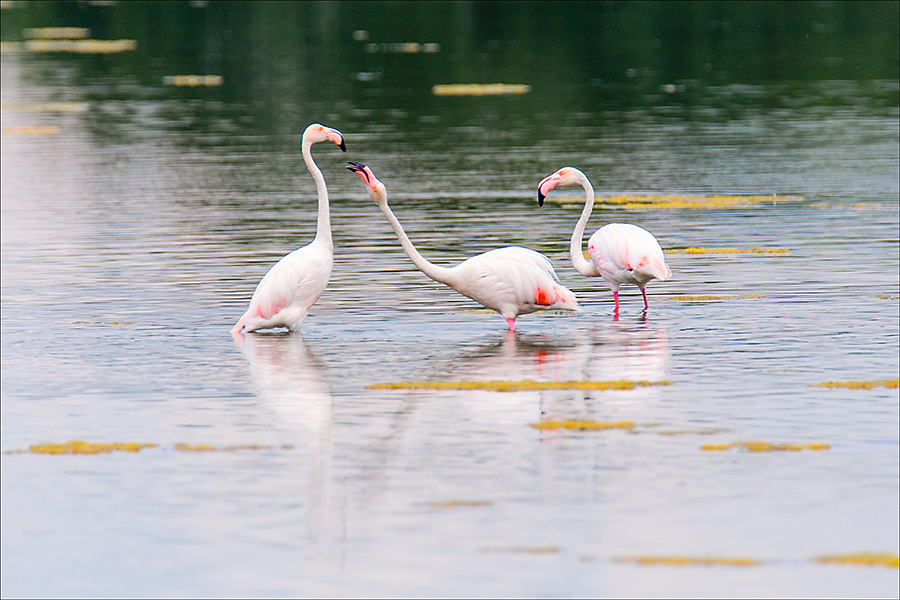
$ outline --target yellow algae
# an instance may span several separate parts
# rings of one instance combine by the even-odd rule
[[[707,428],[705,429],[702,428],[698,429],[665,430],[655,432],[659,435],[666,436],[691,435],[712,435],[722,433],[728,433],[733,431],[731,429],[719,428]]]
[[[900,568],[900,558],[897,554],[887,553],[863,552],[863,553],[839,555],[827,555],[814,558],[813,561],[822,564],[838,564],[849,565],[872,566],[883,566],[893,568]]]
[[[90,29],[79,27],[43,27],[39,28],[23,29],[23,37],[31,39],[86,39],[90,34]]]
[[[790,249],[774,248],[719,248],[697,247],[690,247],[682,249],[672,249],[666,250],[666,253],[675,254],[687,254],[691,255],[714,254],[780,254],[789,253]]]
[[[209,87],[222,85],[224,80],[223,76],[219,75],[173,75],[163,77],[162,82],[167,85],[186,87],[190,87],[205,86]]]
[[[856,389],[870,390],[875,388],[882,387],[889,389],[897,389],[900,385],[900,379],[887,379],[883,380],[861,381],[839,381],[825,382],[814,384],[809,384],[813,387],[833,388]]]
[[[746,294],[737,296],[731,295],[678,295],[666,297],[669,300],[684,302],[717,302],[736,299],[759,299],[766,298],[766,295],[752,294]]]
[[[632,421],[608,422],[588,420],[567,420],[565,421],[543,421],[531,424],[532,427],[541,430],[554,430],[561,429],[585,431],[591,430],[620,429],[632,429],[636,424]]]
[[[118,53],[135,50],[137,45],[136,40],[130,39],[107,40],[91,39],[32,39],[24,42],[22,48],[29,52],[67,52],[83,54],[105,54]]]
[[[430,508],[439,508],[444,509],[462,507],[484,507],[493,505],[493,502],[484,500],[448,500],[446,501],[432,501],[427,504]]]
[[[507,552],[538,555],[545,554],[555,554],[559,553],[563,550],[557,546],[547,545],[545,546],[517,546],[500,548],[488,547],[482,548],[482,552]]]
[[[432,89],[433,95],[440,96],[466,96],[511,95],[524,94],[531,91],[530,85],[521,84],[508,84],[496,83],[494,84],[442,84],[434,85]]]
[[[0,104],[0,110],[14,112],[48,112],[73,113],[86,112],[89,108],[89,103],[83,102],[59,101],[61,102],[43,102],[21,103],[4,103]]]
[[[699,448],[704,451],[725,451],[736,448],[744,449],[749,452],[792,452],[808,450],[811,451],[822,451],[831,449],[830,444],[822,443],[800,444],[775,444],[759,441],[750,441],[746,442],[738,442],[726,444],[704,444]]]
[[[891,295],[885,294],[880,294],[875,296],[875,298],[885,300],[895,300],[900,299],[900,296]]]
[[[678,556],[636,556],[632,557],[622,557],[614,559],[618,562],[629,562],[642,565],[690,566],[729,566],[742,567],[759,566],[765,563],[764,561],[757,559],[741,557],[700,557]]]
[[[174,449],[179,451],[198,452],[209,452],[218,450],[218,448],[214,446],[204,444],[200,444],[194,445],[182,443],[177,443],[179,444],[175,444]]]
[[[148,443],[125,442],[103,443],[93,443],[80,440],[71,440],[61,443],[49,443],[30,445],[28,451],[32,453],[57,455],[66,454],[107,454],[117,451],[122,451],[136,453],[145,448],[157,448],[158,444]]]
[[[799,196],[757,195],[716,194],[707,195],[699,194],[596,194],[596,202],[602,206],[609,208],[638,209],[652,209],[656,208],[677,209],[738,208],[767,204],[776,205],[780,202],[795,202],[803,199]],[[564,204],[583,204],[584,200],[583,196],[571,195],[553,195],[546,200]]]
[[[530,380],[516,381],[489,380],[485,381],[414,381],[394,383],[378,383],[367,385],[367,389],[397,390],[406,389],[459,390],[515,391],[572,389],[595,390],[629,390],[638,387],[665,385],[669,385],[669,381],[632,381],[628,380],[608,381],[554,381],[542,382]]]
[[[3,128],[3,134],[22,135],[53,135],[59,133],[59,128],[55,126],[18,126],[14,127],[7,127]]]

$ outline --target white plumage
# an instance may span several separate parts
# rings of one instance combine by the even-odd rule
[[[602,276],[611,286],[615,303],[615,316],[619,313],[618,289],[621,284],[633,284],[638,286],[642,293],[646,310],[648,306],[645,286],[653,279],[668,280],[671,276],[671,272],[665,261],[662,249],[654,236],[643,228],[629,224],[614,223],[603,226],[590,237],[588,244],[588,253],[591,258],[590,262],[585,259],[582,249],[584,231],[594,204],[593,188],[585,174],[574,167],[564,167],[541,181],[538,188],[539,205],[551,190],[560,185],[581,185],[585,191],[585,205],[570,242],[571,259],[576,270],[586,276]]]
[[[507,319],[509,329],[515,331],[515,317],[544,309],[580,310],[574,294],[559,283],[551,262],[546,256],[526,248],[513,246],[495,249],[472,257],[453,267],[441,267],[428,262],[415,248],[387,203],[387,193],[384,184],[377,179],[369,167],[360,163],[350,163],[349,170],[358,174],[367,187],[370,195],[387,218],[405,251],[417,268],[434,280],[444,284],[488,308],[495,310]]]
[[[311,145],[323,141],[331,141],[345,151],[346,147],[341,133],[337,130],[316,123],[307,127],[302,138],[302,154],[305,162],[316,183],[318,198],[317,234],[311,243],[288,254],[273,265],[260,282],[252,296],[249,307],[232,329],[232,334],[238,336],[245,332],[278,327],[285,327],[292,331],[299,330],[310,308],[323,293],[329,280],[333,264],[333,246],[330,223],[330,213],[328,196],[324,178],[311,156]]]

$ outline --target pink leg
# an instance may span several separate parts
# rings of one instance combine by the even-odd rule
[[[514,331],[516,330],[515,325],[515,318],[511,317],[507,318],[508,328],[509,331]]]
[[[619,295],[617,290],[614,290],[613,293],[615,304],[614,312],[617,314],[619,313]]]
[[[641,288],[641,290],[643,297],[645,305],[645,310],[649,309],[648,302],[645,288]]]

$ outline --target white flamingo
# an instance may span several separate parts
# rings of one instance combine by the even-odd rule
[[[289,253],[272,266],[260,282],[252,296],[249,307],[232,329],[232,334],[238,336],[245,332],[284,326],[293,332],[299,329],[310,308],[318,299],[326,288],[333,267],[333,246],[330,222],[329,201],[324,177],[312,158],[311,146],[317,142],[330,141],[346,151],[343,135],[338,130],[315,123],[307,127],[302,136],[302,154],[307,167],[315,180],[318,196],[317,234],[311,243]]]
[[[551,262],[546,256],[532,250],[516,246],[499,248],[474,256],[453,267],[443,267],[430,263],[415,248],[387,203],[387,192],[384,184],[377,179],[369,166],[351,161],[347,169],[358,174],[367,187],[370,195],[387,218],[406,253],[418,269],[435,281],[442,283],[488,308],[495,310],[505,317],[510,331],[515,331],[515,320],[518,315],[531,313],[543,309],[580,310],[574,293],[559,284]]]
[[[638,285],[642,293],[646,311],[648,304],[645,287],[652,279],[669,280],[671,272],[665,261],[662,249],[654,236],[643,228],[629,224],[611,223],[600,228],[589,239],[588,250],[591,260],[586,260],[582,250],[583,234],[594,204],[594,192],[591,183],[583,172],[574,167],[564,167],[541,181],[538,188],[538,200],[541,207],[547,194],[557,186],[581,185],[585,191],[586,199],[583,211],[573,233],[570,244],[570,252],[573,265],[581,274],[591,277],[602,276],[611,286],[615,302],[615,316],[619,313],[618,288],[623,283]]]

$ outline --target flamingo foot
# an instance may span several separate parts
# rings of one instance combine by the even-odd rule
[[[516,330],[515,323],[515,318],[513,317],[509,317],[511,318],[507,318],[508,328],[509,331],[514,331]]]

